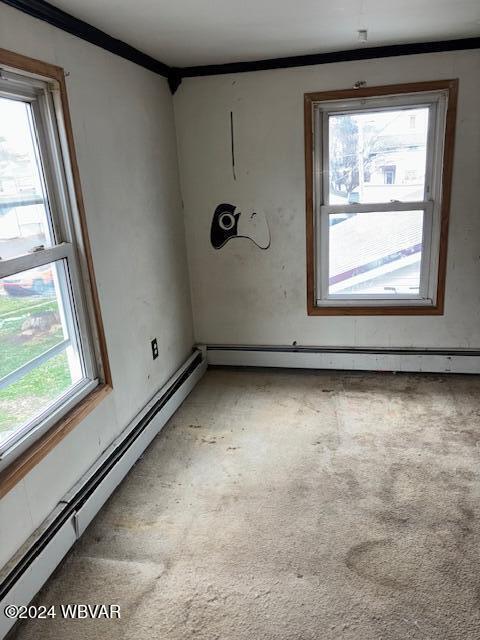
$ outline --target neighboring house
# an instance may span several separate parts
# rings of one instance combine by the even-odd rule
[[[382,151],[372,154],[371,163],[364,173],[363,189],[364,195],[363,202],[387,201],[390,199],[411,201],[423,199],[423,189],[425,172],[426,152],[426,139],[428,124],[428,109],[415,109],[417,110],[400,111],[393,121],[389,122],[385,129],[378,134],[378,138]]]
[[[0,254],[4,259],[6,250],[1,241],[18,239],[20,249],[23,239],[38,235],[39,243],[42,243],[45,216],[41,186],[38,179],[32,172],[32,164],[28,157],[21,156],[12,159],[11,155],[3,142],[0,146]],[[11,241],[8,248],[12,250]]]

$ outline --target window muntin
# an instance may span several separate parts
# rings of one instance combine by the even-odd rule
[[[314,190],[316,241],[316,306],[371,306],[412,305],[431,306],[435,305],[440,228],[440,200],[443,142],[445,126],[446,91],[314,103]],[[354,264],[340,272],[335,270],[352,258]],[[399,245],[396,252],[391,245],[396,235]],[[389,242],[382,241],[388,234],[389,226],[393,236]],[[398,229],[405,225],[401,235]]]
[[[79,270],[73,214],[74,200],[68,185],[69,162],[58,124],[58,97],[53,84],[5,72],[0,81],[0,369],[0,466],[26,443],[42,433],[98,384],[88,317],[83,296],[83,288]]]

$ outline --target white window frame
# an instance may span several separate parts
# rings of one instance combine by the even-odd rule
[[[50,263],[63,261],[64,269],[58,269],[58,283],[62,300],[69,299],[72,311],[71,318],[67,313],[68,336],[75,336],[75,341],[78,346],[82,369],[82,379],[71,387],[44,410],[22,425],[0,445],[0,470],[5,467],[100,384],[98,373],[100,368],[94,346],[93,326],[89,316],[84,283],[80,266],[79,249],[82,245],[82,240],[67,139],[63,121],[60,91],[55,81],[43,80],[24,74],[0,69],[0,96],[29,103],[42,165],[45,190],[47,194],[48,218],[54,243],[51,247],[43,247],[30,253],[13,258],[0,260],[0,279]],[[65,340],[4,377],[0,382],[2,387],[10,384],[66,348],[71,340]]]
[[[442,181],[448,90],[441,90],[395,94],[378,97],[363,97],[313,102],[313,192],[315,248],[315,303],[317,307],[379,307],[404,306],[435,307],[437,300],[437,287],[440,244]],[[329,204],[329,185],[328,154],[329,144],[328,115],[366,111],[376,111],[409,109],[426,106],[429,110],[429,121],[427,137],[427,154],[424,199],[418,202],[402,202],[398,201],[369,204]],[[329,215],[336,213],[355,213],[381,211],[395,212],[423,210],[422,258],[420,272],[420,288],[418,295],[402,294],[335,294],[329,293]]]

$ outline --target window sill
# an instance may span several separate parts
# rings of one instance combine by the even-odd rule
[[[438,316],[444,314],[443,305],[427,306],[413,305],[409,306],[405,305],[379,306],[320,306],[313,304],[308,305],[307,312],[309,316]]]
[[[111,392],[112,387],[105,383],[97,387],[28,448],[5,469],[0,474],[0,499],[4,496],[22,479],[71,431]]]

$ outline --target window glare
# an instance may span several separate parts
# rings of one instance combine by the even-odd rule
[[[39,152],[36,138],[32,130],[31,109],[30,104],[17,100],[0,98],[0,258],[5,259],[24,254],[41,245],[46,246],[51,245],[51,239],[47,199],[43,183],[42,171],[39,160]]]

